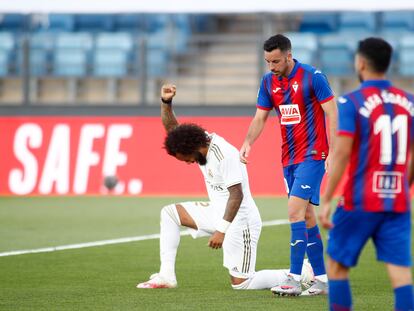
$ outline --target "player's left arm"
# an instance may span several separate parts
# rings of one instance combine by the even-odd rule
[[[330,219],[331,205],[332,200],[336,189],[340,181],[349,162],[350,157],[352,149],[353,141],[354,140],[352,136],[345,135],[341,135],[336,138],[336,146],[332,155],[330,165],[330,172],[325,192],[322,197],[322,201],[321,206],[319,213],[319,219],[323,227],[327,229],[331,228],[332,226]]]
[[[224,240],[226,230],[234,219],[240,207],[241,203],[243,199],[243,192],[241,183],[238,183],[227,188],[229,192],[229,199],[228,199],[224,215],[222,220],[217,229],[211,237],[208,242],[208,246],[214,249],[221,248]]]
[[[325,162],[325,169],[329,172],[329,168],[330,160],[332,157],[331,155],[334,149],[336,133],[337,129],[337,117],[338,113],[334,95],[330,87],[328,80],[324,74],[320,71],[316,70],[312,77],[312,84],[315,95],[328,118],[329,122],[329,154]]]
[[[327,116],[329,121],[329,154],[326,160],[325,164],[325,168],[329,175],[329,167],[331,162],[332,156],[331,156],[334,150],[335,144],[336,144],[335,140],[337,129],[337,122],[338,114],[337,107],[336,103],[334,99],[332,99],[322,104],[322,108]]]

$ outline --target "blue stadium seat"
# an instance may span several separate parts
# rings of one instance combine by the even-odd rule
[[[194,32],[202,33],[209,32],[216,30],[217,25],[216,24],[215,15],[209,14],[195,14],[190,16],[190,21],[191,25],[194,30]]]
[[[52,32],[39,32],[33,33],[30,37],[30,44],[29,42],[30,50],[30,71],[32,75],[37,76],[42,76],[47,75],[51,66],[52,58],[52,52],[55,46],[55,34]]]
[[[374,32],[376,29],[376,17],[375,13],[369,12],[344,12],[339,15],[339,31],[346,32]]]
[[[160,31],[161,30],[165,29],[170,25],[172,25],[172,20],[170,15],[166,14],[148,14],[144,15],[146,27],[146,31],[151,33]]]
[[[55,51],[54,60],[54,74],[58,76],[73,77],[81,77],[87,75],[87,56],[82,50],[76,49],[70,50],[72,49],[64,49]]]
[[[2,67],[0,70],[0,75],[7,75],[11,74],[15,61],[13,57],[15,51],[16,45],[15,36],[10,32],[0,32],[0,66]]]
[[[399,63],[398,65],[399,73],[404,76],[413,77],[414,75],[414,35],[404,35],[401,40],[400,42],[399,57]]]
[[[171,46],[172,48],[173,43],[173,39],[171,35],[170,35],[168,31],[161,29],[147,36],[147,45],[149,49],[170,49]]]
[[[80,14],[75,16],[75,31],[88,31],[92,32],[103,31],[112,31],[113,29],[114,18],[113,15],[107,14]]]
[[[128,55],[124,51],[120,50],[111,49],[109,50],[96,50],[95,53],[94,58],[93,75],[101,77],[120,77],[128,75]]]
[[[24,31],[29,24],[29,17],[28,15],[18,14],[5,14],[0,16],[0,31],[20,32]]]
[[[131,34],[126,32],[117,32],[115,33],[101,33],[97,34],[95,43],[95,47],[99,49],[120,49],[129,52],[131,52],[134,44],[133,39]]]
[[[321,38],[320,45],[320,58],[321,68],[325,74],[330,75],[341,76],[348,75],[352,74],[353,68],[353,57],[354,49],[356,42],[350,41],[350,37],[346,35],[336,34],[328,35]]]
[[[414,12],[410,11],[390,11],[382,13],[381,26],[382,31],[385,32],[397,33],[413,31],[414,29]]]
[[[12,51],[15,47],[16,43],[15,40],[15,36],[10,32],[0,32],[0,48],[1,50]]]
[[[168,72],[169,57],[169,53],[167,51],[159,49],[151,49],[153,50],[148,50],[147,57],[147,72],[149,76],[154,77],[160,77],[164,75]]]
[[[72,49],[81,49],[86,51],[91,49],[93,45],[93,39],[91,34],[89,33],[59,33],[56,37],[56,48],[59,49],[65,48]]]
[[[336,31],[337,29],[338,18],[337,14],[333,13],[305,13],[302,18],[299,29],[300,32],[306,32],[319,33],[321,34]]]
[[[56,35],[52,32],[40,31],[41,32],[36,32],[31,34],[29,40],[30,38],[30,47],[40,49],[51,50],[54,48]]]
[[[67,76],[81,76],[87,74],[87,65],[90,60],[90,53],[93,43],[91,33],[61,33],[57,34],[54,55],[54,72],[56,75]]]
[[[96,38],[93,67],[93,74],[97,76],[116,77],[127,75],[133,47],[133,40],[131,34],[123,32],[121,33],[99,33]]]
[[[183,53],[187,51],[188,43],[192,32],[189,15],[185,14],[176,14],[172,16],[172,19],[174,26],[172,30],[172,48],[175,53]]]
[[[34,76],[46,76],[48,73],[49,61],[47,52],[45,50],[37,49],[31,49],[30,52],[30,74]]]
[[[0,75],[1,77],[8,76],[10,73],[10,65],[9,61],[10,57],[9,58],[9,53],[4,50],[0,50]]]
[[[58,31],[67,32],[74,31],[75,21],[74,16],[70,14],[49,14],[48,19],[48,25],[47,29],[51,31]]]
[[[114,30],[117,31],[138,32],[142,30],[144,25],[143,24],[144,20],[141,14],[119,14],[114,16]]]
[[[301,62],[307,64],[314,64],[316,52],[317,50],[318,44],[316,35],[309,33],[295,33],[291,32],[285,34],[290,40],[292,44],[292,49],[293,57],[297,59]]]

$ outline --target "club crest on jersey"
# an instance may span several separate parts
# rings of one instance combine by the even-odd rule
[[[301,119],[301,117],[299,107],[297,104],[290,104],[288,105],[281,105],[280,104],[279,109],[281,116],[281,124],[285,125],[296,124],[300,123]]]
[[[295,93],[296,93],[299,86],[297,82],[298,81],[295,81],[292,86],[293,89]]]

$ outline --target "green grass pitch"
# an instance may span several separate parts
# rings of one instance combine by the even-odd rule
[[[207,238],[194,240],[187,235],[181,238],[176,267],[179,287],[171,290],[137,290],[135,284],[145,280],[159,268],[159,258],[158,239],[104,246],[45,253],[0,257],[0,310],[203,310],[327,310],[327,297],[274,298],[269,291],[235,291],[230,288],[227,270],[222,265],[222,251],[211,250],[206,246]],[[29,249],[159,233],[159,210],[164,205],[189,199],[183,198],[137,198],[103,197],[4,198],[0,199],[0,252],[23,249]],[[384,267],[375,261],[375,254],[371,242],[360,257],[360,264],[351,274],[355,310],[393,310],[393,296]],[[287,268],[289,263],[289,225],[264,227],[258,249],[257,269]],[[286,200],[274,198],[257,198],[263,220],[287,219]]]

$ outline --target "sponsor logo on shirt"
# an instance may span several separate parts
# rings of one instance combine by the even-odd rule
[[[402,172],[394,172],[376,171],[373,175],[373,192],[378,193],[380,197],[388,197],[393,198],[397,194],[401,192],[402,188]]]
[[[301,117],[299,107],[297,104],[291,104],[289,105],[283,105],[279,106],[279,110],[281,115],[281,124],[285,125],[296,124],[300,123],[301,119]]]
[[[225,189],[224,185],[218,184],[212,184],[208,182],[206,183],[208,183],[211,190],[219,192],[225,191]]]

